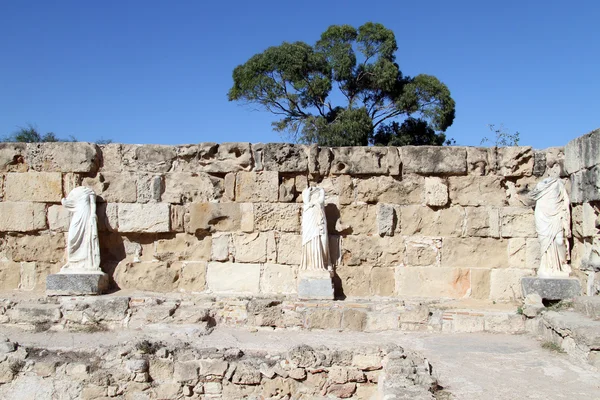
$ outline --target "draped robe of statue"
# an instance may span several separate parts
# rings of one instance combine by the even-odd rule
[[[72,215],[68,233],[67,244],[67,264],[61,268],[60,273],[73,273],[77,274],[86,273],[102,273],[100,266],[100,255],[97,228],[96,203],[96,195],[92,190],[86,187],[81,186],[75,188],[68,194],[67,198],[61,201],[63,205]]]
[[[302,227],[302,247],[301,270],[320,271],[327,271],[331,269],[329,253],[327,224],[325,215],[324,200],[325,193],[322,188],[309,187],[302,192],[303,202]]]
[[[570,212],[568,195],[562,182],[556,178],[546,178],[537,184],[535,188],[531,193],[531,197],[536,201],[535,210],[535,224],[541,249],[541,260],[537,275],[544,278],[559,277],[568,277],[571,271],[569,263],[569,244],[568,239],[571,235],[570,228]]]

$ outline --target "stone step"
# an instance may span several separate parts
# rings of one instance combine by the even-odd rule
[[[573,305],[574,310],[591,318],[596,320],[600,320],[600,296],[582,296],[574,298]]]

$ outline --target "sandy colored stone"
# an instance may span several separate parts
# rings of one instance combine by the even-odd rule
[[[113,278],[115,282],[120,289],[128,289],[159,292],[171,292],[177,289],[180,274],[181,264],[170,264],[166,262],[152,261],[145,261],[136,263],[126,260],[119,262],[114,272]]]
[[[186,225],[186,232],[192,233],[201,232],[226,231],[235,231],[240,230],[241,222],[241,212],[239,203],[192,203],[188,205],[189,220]]]
[[[154,257],[160,260],[167,261],[192,261],[209,260],[211,255],[212,237],[210,236],[199,237],[185,233],[176,233],[172,237],[159,239],[154,242]]]
[[[38,235],[11,235],[7,237],[13,261],[30,261],[53,262],[65,262],[65,235],[62,233],[43,233]]]
[[[177,147],[177,160],[174,164],[173,169],[176,172],[194,172],[227,173],[241,171],[250,171],[253,167],[252,156],[252,152],[250,143],[241,142],[235,143],[215,143],[206,142],[195,145],[185,145]]]
[[[102,231],[115,232],[118,230],[118,203],[97,203],[97,215],[98,231]]]
[[[401,233],[404,235],[444,236],[461,236],[464,224],[465,212],[462,207],[454,207],[444,208],[436,210],[426,206],[416,205],[402,206],[400,219]]]
[[[25,172],[28,167],[25,158],[27,143],[14,143],[4,142],[0,144],[0,172]]]
[[[235,180],[236,174],[234,173],[229,173],[225,175],[223,183],[224,190],[223,195],[223,201],[235,201]]]
[[[438,177],[425,177],[424,200],[425,205],[437,207],[444,206],[448,203],[448,187],[445,182],[445,181]]]
[[[333,309],[313,309],[308,315],[306,323],[309,329],[340,329],[341,326],[342,314],[341,310]]]
[[[153,232],[169,232],[171,215],[170,216],[169,204],[163,203],[135,204],[121,203],[118,206],[118,226],[120,232],[142,232],[146,233]]]
[[[537,269],[540,265],[540,259],[541,255],[540,244],[538,238],[526,238],[526,247],[525,264],[526,268],[531,269]]]
[[[422,201],[422,193],[424,186],[424,178],[417,176],[406,176],[401,179],[385,176],[377,176],[364,179],[359,179],[356,183],[356,201],[371,203],[376,203],[380,202],[394,204],[420,204]]]
[[[343,229],[337,232],[348,234],[371,234],[377,232],[377,207],[368,205],[349,205],[341,208],[340,211],[340,219]]]
[[[462,177],[448,177],[449,191],[449,197],[452,204],[464,206],[502,206],[507,205],[506,192],[503,186],[504,178],[500,176],[493,175],[483,176],[470,175]]]
[[[337,189],[337,193],[339,193],[339,205],[346,205],[351,204],[354,200],[354,185],[352,177],[348,175],[341,175],[336,179]]]
[[[505,207],[500,209],[501,227],[501,233],[502,237],[537,237],[535,227],[534,214],[532,208],[520,207]]]
[[[139,174],[137,181],[137,203],[161,202],[162,193],[164,190],[164,183],[162,175],[146,174]]]
[[[62,197],[62,178],[60,173],[56,172],[28,172],[26,173],[6,173],[4,183],[4,196],[7,201],[47,202],[60,202]]]
[[[507,246],[508,254],[508,268],[525,268],[526,262],[526,238],[512,238],[508,240],[508,248]]]
[[[54,231],[61,232],[67,232],[69,227],[71,216],[69,212],[66,208],[61,205],[52,205],[48,207],[48,211],[47,216],[49,229]]]
[[[20,202],[6,202],[0,202],[0,231],[7,232],[13,231],[18,232],[27,232],[41,230],[47,228],[46,213],[46,206],[42,203]]]
[[[377,266],[394,266],[404,261],[404,239],[399,236],[381,238],[376,236],[362,235],[350,235],[342,238],[342,264],[350,266],[367,264]]]
[[[229,233],[217,233],[212,236],[211,261],[233,261],[233,246],[232,235]]]
[[[89,187],[97,194],[97,201],[104,202],[133,203],[137,201],[138,174],[131,172],[100,172],[95,178],[87,177],[82,180],[82,185]]]
[[[261,268],[259,264],[222,263],[214,262],[209,262],[207,272],[207,287],[211,292],[218,293],[259,293],[260,272]]]
[[[264,171],[276,171],[284,173],[308,172],[308,153],[305,146],[297,144],[281,143],[266,143],[262,150]]]
[[[121,144],[121,161],[123,170],[139,172],[145,172],[162,173],[169,172],[177,155],[176,148],[172,146],[151,144],[137,145]]]
[[[479,268],[506,268],[508,264],[508,255],[507,248],[508,244],[506,240],[489,238],[442,238],[442,256],[441,258],[443,267]]]
[[[358,331],[364,331],[366,325],[367,313],[364,311],[353,309],[346,309],[343,313],[341,324],[341,330]]]
[[[248,234],[244,233],[232,234],[233,242],[234,261],[240,263],[265,263],[267,259],[267,233],[256,232]]]
[[[91,143],[81,142],[46,142],[44,143],[28,143],[25,158],[31,169],[38,171],[57,172],[76,172],[87,173],[96,171],[99,166],[100,158],[99,149],[97,145]]]
[[[509,146],[507,147],[497,147],[497,153],[498,173],[503,176],[511,177],[526,176],[531,176],[533,172],[534,162],[534,155],[531,147],[521,146]]]
[[[37,264],[34,262],[20,262],[20,268],[19,289],[27,291],[35,290],[38,280],[39,282]]]
[[[469,174],[480,176],[496,173],[496,148],[474,147],[466,147],[467,155],[467,166]]]
[[[529,276],[533,275],[533,271],[526,269],[514,269],[494,269],[491,271],[490,284],[490,299],[497,301],[517,301],[522,298],[521,279],[524,276]]]
[[[63,198],[66,198],[71,191],[77,187],[81,186],[82,178],[82,174],[68,172],[62,174],[62,188]]]
[[[500,222],[499,209],[490,207],[465,207],[465,224],[463,232],[463,235],[469,237],[473,236],[476,237],[500,237]]]
[[[375,267],[371,269],[371,274],[370,278],[371,282],[370,286],[371,290],[371,294],[374,296],[393,296],[395,289],[395,269],[392,267]]]
[[[462,147],[422,146],[404,146],[400,148],[401,157],[403,162],[403,174],[414,173],[424,175],[465,175],[467,172],[467,155],[466,148]]]
[[[151,357],[149,361],[149,372],[151,377],[154,382],[160,383],[167,382],[171,382],[173,378],[174,368],[174,363],[172,360],[155,357]]]
[[[301,261],[302,247],[302,239],[300,234],[282,233],[277,236],[277,263],[291,265],[299,265]]]
[[[335,147],[330,149],[333,155],[331,166],[331,174],[368,175],[372,174],[395,175],[399,175],[400,159],[397,148],[391,147]]]
[[[341,290],[345,296],[352,297],[366,297],[371,294],[370,285],[370,279],[371,267],[367,266],[339,266],[335,271],[340,280]]]
[[[279,194],[279,179],[277,171],[264,171],[262,172],[239,172],[236,176],[236,201],[241,202],[277,202]]]
[[[255,230],[264,231],[297,232],[301,232],[301,227],[300,214],[301,206],[300,204],[276,203],[254,203]]]
[[[288,265],[274,264],[267,263],[263,267],[260,283],[260,292],[266,294],[291,294],[296,293],[297,289],[296,284],[296,267]]]
[[[292,177],[282,177],[281,182],[279,188],[279,202],[289,202],[294,201],[296,196],[295,185],[295,179]]]
[[[13,290],[19,288],[20,280],[20,270],[21,268],[20,263],[12,261],[0,261],[0,290]]]
[[[472,268],[470,272],[471,284],[471,292],[470,297],[476,299],[484,300],[488,300],[490,296],[490,290],[491,272],[492,270],[488,269],[476,268]]]
[[[410,266],[439,266],[441,262],[441,257],[442,239],[440,238],[424,237],[416,236],[418,237],[407,237],[405,240],[406,251],[405,252],[405,265]]]
[[[466,295],[471,287],[470,269],[462,268],[430,267],[407,267],[401,266],[396,268],[396,292],[398,296],[441,297],[460,298]]]
[[[254,232],[254,203],[238,203],[240,207],[241,216],[240,225],[240,230],[244,232]]]
[[[397,220],[394,207],[390,205],[382,203],[377,203],[377,233],[381,236],[389,236],[393,235],[396,226]]]
[[[169,173],[164,175],[164,192],[161,198],[164,202],[179,204],[190,202],[199,203],[213,201],[221,198],[224,192],[224,179],[218,178],[202,172],[195,173],[189,172],[178,172],[176,173]]]

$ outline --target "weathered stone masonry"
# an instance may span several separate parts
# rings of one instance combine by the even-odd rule
[[[287,144],[213,143],[173,146],[110,144],[101,146],[82,142],[34,144],[4,143],[0,147],[0,289],[44,290],[46,275],[57,272],[64,263],[65,236],[70,218],[59,202],[72,188],[80,184],[91,187],[97,193],[102,266],[119,288],[167,292],[174,291],[273,295],[294,294],[301,247],[301,190],[313,182],[325,188],[331,252],[335,256],[338,293],[350,297],[391,296],[464,297],[504,301],[520,297],[520,277],[534,273],[540,253],[533,220],[533,210],[526,193],[544,176],[557,175],[567,178],[562,147],[536,151],[529,147],[482,148],[472,147],[365,147],[328,148]]]

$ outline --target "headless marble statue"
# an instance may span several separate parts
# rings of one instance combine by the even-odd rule
[[[568,263],[570,258],[568,237],[571,237],[569,199],[563,183],[558,178],[547,178],[538,183],[530,195],[536,201],[535,210],[535,224],[541,249],[541,260],[537,275],[543,278],[555,278],[568,277],[572,269]]]
[[[68,195],[66,199],[61,200],[63,205],[72,215],[68,233],[67,246],[67,264],[61,268],[60,274],[102,274],[100,266],[100,255],[97,228],[96,205],[96,195],[92,190],[86,187],[80,186],[73,189]]]
[[[302,227],[302,247],[301,270],[318,271],[326,271],[331,270],[331,266],[329,253],[327,223],[326,221],[324,203],[325,192],[322,188],[312,187],[308,187],[302,191],[303,204]]]

